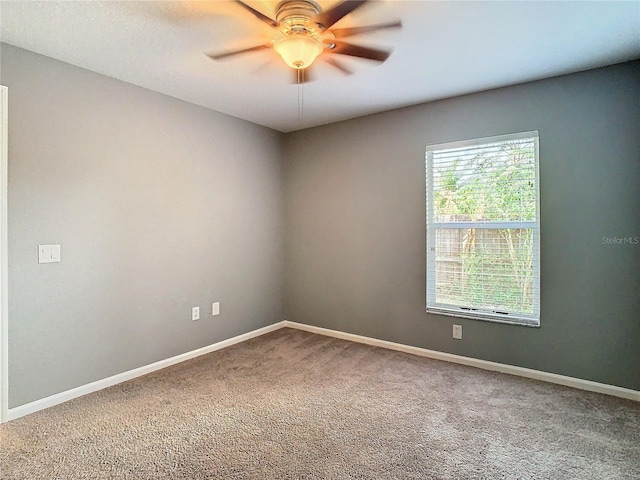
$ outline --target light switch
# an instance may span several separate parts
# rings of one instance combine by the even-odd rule
[[[61,247],[58,243],[57,245],[51,245],[51,261],[54,262],[60,262],[61,260]]]
[[[39,245],[38,262],[41,263],[57,263],[61,261],[61,247],[58,243],[57,245]]]

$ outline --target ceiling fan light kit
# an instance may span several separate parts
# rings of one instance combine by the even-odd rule
[[[401,23],[397,21],[373,26],[331,29],[334,24],[370,0],[349,0],[340,2],[324,12],[317,3],[310,0],[285,0],[279,3],[275,12],[275,20],[239,0],[234,0],[237,4],[277,31],[271,43],[259,45],[239,50],[208,54],[213,60],[220,60],[246,53],[273,48],[286,64],[298,72],[296,76],[297,83],[304,83],[312,77],[302,73],[311,67],[315,60],[320,57],[330,65],[348,74],[350,70],[335,59],[333,55],[345,55],[379,62],[383,62],[389,57],[390,51],[376,49],[353,44],[335,39],[372,32],[379,30],[401,27]]]
[[[309,36],[302,34],[292,34],[283,37],[277,40],[274,46],[275,51],[279,54],[287,65],[295,69],[301,69],[308,68],[323,50],[323,45],[322,41],[314,36]]]

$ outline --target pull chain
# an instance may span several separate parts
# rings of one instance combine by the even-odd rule
[[[297,69],[298,91],[298,123],[301,124],[303,120],[304,106],[304,69]]]

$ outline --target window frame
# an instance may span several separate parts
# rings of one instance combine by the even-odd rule
[[[540,327],[540,189],[539,166],[539,134],[537,130],[509,134],[427,145],[425,154],[426,194],[426,312],[441,315],[533,327]],[[533,276],[532,294],[533,298],[533,313],[529,314],[520,312],[506,313],[479,309],[474,310],[458,305],[436,303],[436,224],[443,228],[533,228],[532,260]],[[506,221],[435,222],[433,153],[442,150],[471,147],[532,138],[534,146],[536,213],[534,221]]]

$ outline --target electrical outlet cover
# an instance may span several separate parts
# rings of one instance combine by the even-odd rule
[[[453,338],[456,339],[462,339],[462,326],[460,325],[453,325]]]

